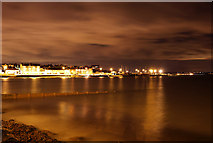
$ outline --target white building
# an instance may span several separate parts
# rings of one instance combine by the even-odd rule
[[[34,64],[20,64],[20,74],[25,75],[40,75],[40,65]]]
[[[7,69],[6,71],[5,69],[5,74],[8,75],[18,75],[19,74],[19,70],[17,69]]]

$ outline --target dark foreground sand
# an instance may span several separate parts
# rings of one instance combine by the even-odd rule
[[[55,139],[54,138],[54,134],[48,131],[44,130],[43,131],[36,128],[34,126],[22,124],[23,123],[19,123],[13,120],[5,121],[7,120],[2,120],[2,124],[1,128],[2,134],[2,141],[5,142],[60,142]]]

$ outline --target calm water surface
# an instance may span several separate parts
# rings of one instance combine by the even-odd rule
[[[99,78],[79,79],[15,79],[2,80],[2,93],[40,93],[49,92],[64,93],[76,91],[109,91],[109,94],[89,95],[77,95],[54,97],[48,97],[28,99],[4,100],[3,103],[4,119],[13,119],[27,124],[31,124],[39,128],[51,131],[57,134],[57,138],[61,140],[70,140],[76,137],[82,137],[86,140],[97,140],[101,141],[105,140],[118,141],[127,140],[131,141],[136,140],[146,140],[150,141],[163,140],[183,141],[184,140],[210,140],[211,136],[211,81],[210,77],[204,76],[188,76],[183,77],[142,77],[136,78],[132,77],[120,79]]]

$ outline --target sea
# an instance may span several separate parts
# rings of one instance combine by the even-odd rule
[[[199,76],[141,76],[118,78],[14,78],[2,79],[2,94],[51,93],[59,93],[108,91],[106,94],[89,94],[47,97],[11,99],[2,100],[3,120],[13,119],[24,124],[32,125],[42,130],[47,130],[55,133],[58,140],[65,141],[69,141],[77,139],[88,141],[207,141],[211,139],[211,77],[206,75]]]

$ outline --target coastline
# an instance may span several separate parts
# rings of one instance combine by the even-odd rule
[[[106,91],[98,91],[94,92],[78,92],[62,93],[20,93],[16,94],[18,93],[6,94],[2,94],[2,100],[9,99],[13,99],[28,98],[34,98],[43,97],[58,96],[63,96],[78,95],[86,95],[90,94],[90,95],[94,94],[92,95],[97,94],[107,94],[110,92]]]

